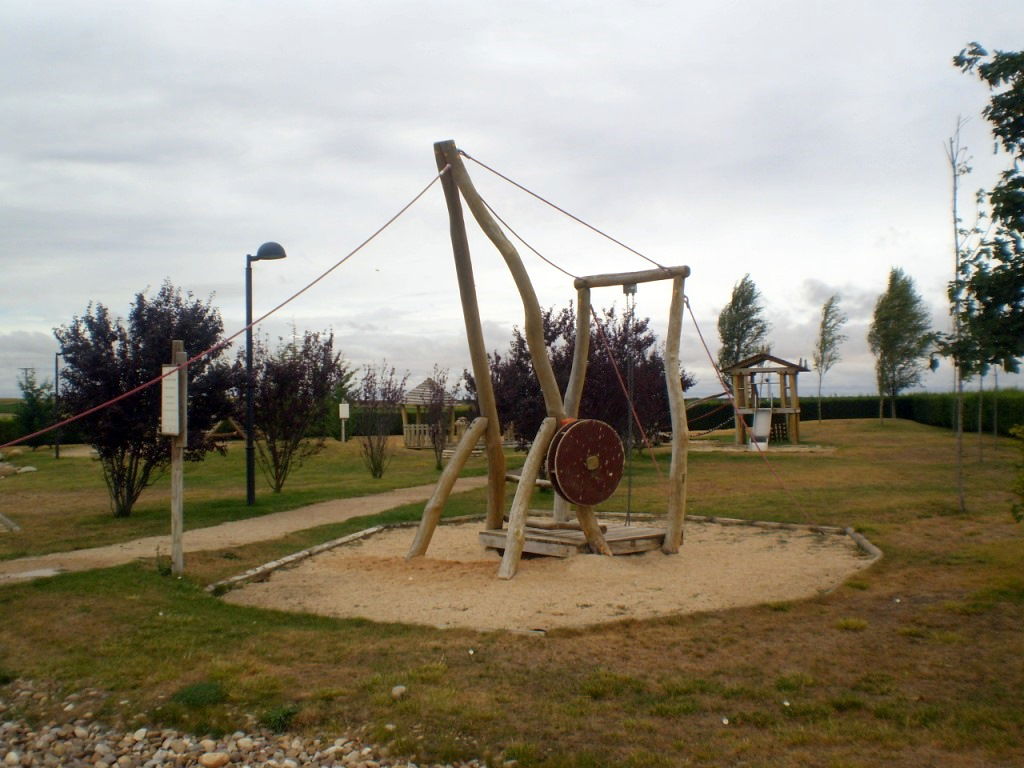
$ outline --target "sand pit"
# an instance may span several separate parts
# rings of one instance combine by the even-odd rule
[[[656,552],[610,558],[584,554],[565,559],[534,557],[524,559],[514,580],[502,581],[495,576],[500,559],[497,553],[484,550],[477,539],[481,523],[441,526],[435,534],[427,558],[403,559],[414,533],[413,528],[392,529],[312,557],[291,568],[275,571],[267,581],[248,584],[224,595],[232,603],[341,617],[361,617],[382,622],[397,622],[488,630],[545,630],[633,618],[639,619],[807,598],[829,590],[872,562],[848,537],[801,530],[788,531],[688,522],[681,554],[669,557]]]

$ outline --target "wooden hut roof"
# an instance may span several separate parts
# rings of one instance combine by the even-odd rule
[[[431,405],[435,391],[438,386],[432,379],[428,378],[406,393],[403,404],[409,406],[427,406]],[[457,402],[449,393],[444,392],[444,404],[447,406],[454,406]]]
[[[731,373],[744,370],[770,368],[790,372],[808,372],[810,369],[800,363],[795,363],[779,358],[767,353],[758,353],[734,364],[722,372]]]

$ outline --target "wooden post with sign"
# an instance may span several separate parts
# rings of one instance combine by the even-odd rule
[[[184,571],[183,544],[183,473],[184,449],[187,442],[187,357],[182,340],[173,340],[171,350],[171,364],[163,366],[163,371],[166,375],[162,382],[161,403],[161,433],[171,437],[171,570],[173,575],[180,576]]]

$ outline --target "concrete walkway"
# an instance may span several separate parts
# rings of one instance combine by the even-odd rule
[[[185,553],[236,547],[260,541],[277,539],[289,533],[378,513],[406,504],[427,501],[437,485],[433,483],[366,496],[326,501],[287,511],[230,522],[190,531],[186,529],[183,539]],[[10,560],[0,561],[0,584],[49,576],[59,573],[109,567],[147,558],[153,558],[158,550],[163,555],[170,555],[170,534],[143,538],[105,546]],[[486,486],[487,476],[458,479],[452,493],[462,492]]]

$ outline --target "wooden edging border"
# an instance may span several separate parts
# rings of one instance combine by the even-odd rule
[[[252,568],[242,573],[208,585],[204,588],[207,593],[221,594],[249,582],[263,580],[276,570],[296,564],[308,558],[340,546],[372,536],[384,530],[418,526],[420,521],[407,521],[373,526],[351,534],[328,541]],[[481,519],[484,515],[466,515],[457,517],[445,518],[442,522],[446,524],[469,522]]]
[[[811,524],[753,520],[712,516],[688,515],[686,519],[690,521],[726,525],[739,525],[778,530],[802,530],[829,535],[845,535],[850,537],[860,550],[875,560],[883,558],[883,552],[862,534],[849,527],[834,526]]]

